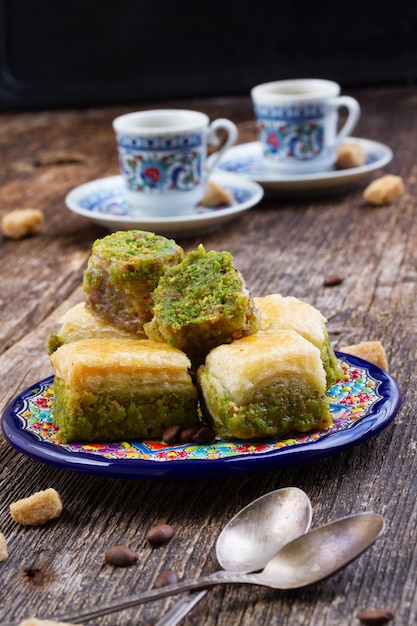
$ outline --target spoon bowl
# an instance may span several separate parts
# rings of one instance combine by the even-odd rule
[[[301,489],[294,487],[287,487],[265,494],[245,507],[233,517],[219,535],[216,545],[216,558],[223,569],[231,571],[243,572],[253,572],[263,569],[268,562],[284,545],[308,531],[312,520],[312,508],[309,498]]]
[[[383,518],[373,513],[363,513],[346,517],[318,528],[286,544],[268,563],[262,572],[256,575],[257,582],[276,589],[292,589],[304,587],[326,578],[340,569],[356,558],[374,542],[382,533],[385,527]]]
[[[257,571],[263,569],[271,558],[288,542],[303,534],[309,530],[312,519],[312,507],[309,498],[301,489],[294,487],[287,487],[270,492],[258,498],[239,511],[227,524],[218,537],[216,544],[216,554],[218,562],[224,570],[244,573]],[[206,594],[207,589],[182,598],[165,614],[156,622],[155,626],[176,626]]]

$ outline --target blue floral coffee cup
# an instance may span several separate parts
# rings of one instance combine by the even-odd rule
[[[360,112],[359,102],[349,96],[340,96],[340,85],[332,81],[319,79],[292,79],[265,83],[252,88],[251,95],[265,161],[277,171],[286,174],[298,174],[324,172],[332,168],[337,156],[337,149],[341,142],[354,128],[359,118]],[[347,111],[347,118],[342,128],[338,131],[339,111],[343,106]]]
[[[119,155],[119,163],[122,176],[124,180],[127,200],[130,206],[142,214],[160,216],[176,215],[191,212],[203,197],[210,174],[221,156],[236,141],[238,132],[234,123],[226,119],[218,119],[210,123],[208,116],[198,111],[178,109],[156,109],[127,114],[116,118],[113,122]],[[207,164],[207,144],[218,145],[217,133],[220,129],[226,132],[226,140],[210,162],[210,168]]]

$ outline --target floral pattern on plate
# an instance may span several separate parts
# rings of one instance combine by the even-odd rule
[[[348,174],[348,170],[337,170],[333,169],[327,172],[320,174],[290,175],[286,176],[275,172],[269,163],[264,159],[260,143],[258,144],[245,144],[239,151],[239,145],[233,151],[221,159],[219,166],[222,170],[233,173],[251,176],[255,179],[259,175],[274,178],[288,178],[297,177],[301,179],[306,179],[312,176],[316,178],[330,176],[338,176],[342,177]],[[368,151],[366,161],[363,167],[366,168],[378,163],[381,159],[381,155],[375,151]],[[352,168],[357,170],[360,168]]]
[[[121,176],[112,176],[88,182],[75,188],[66,195],[65,202],[69,210],[111,231],[133,229],[140,229],[171,237],[187,236],[206,232],[232,220],[258,203],[264,195],[264,190],[257,182],[244,179],[241,175],[215,170],[210,179],[232,194],[233,200],[230,205],[195,206],[190,208],[186,212],[171,216],[156,216],[135,212],[128,204],[124,183]]]
[[[118,185],[116,184],[112,187],[95,190],[85,194],[82,198],[79,203],[80,208],[91,213],[96,213],[104,215],[127,216],[131,216],[131,209],[126,200],[124,188],[122,182]],[[224,185],[224,188],[234,197],[234,203],[230,205],[214,205],[209,207],[197,206],[194,210],[194,214],[203,214],[226,209],[236,204],[242,204],[250,200],[252,193],[247,189],[229,185]]]
[[[371,413],[374,406],[384,398],[379,391],[381,384],[366,368],[350,364],[345,360],[341,359],[344,377],[328,390],[328,395],[334,426],[324,431],[313,431],[303,434],[298,433],[278,441],[227,441],[219,440],[210,445],[185,444],[169,446],[160,441],[135,441],[115,443],[74,443],[65,445],[58,442],[57,430],[52,420],[52,410],[54,397],[53,378],[47,379],[31,389],[30,393],[22,394],[21,406],[16,410],[15,415],[19,420],[21,429],[31,434],[40,441],[54,445],[69,452],[94,454],[107,459],[132,459],[152,461],[161,463],[176,460],[204,459],[208,461],[236,456],[255,455],[317,441],[334,433],[352,428],[358,421]]]
[[[287,174],[280,172],[264,158],[260,141],[238,144],[230,148],[218,163],[217,167],[225,173],[239,175],[251,181],[260,183],[266,192],[283,195],[287,194],[293,197],[320,196],[341,192],[389,163],[393,157],[393,151],[387,146],[377,141],[354,137],[349,137],[343,140],[347,143],[356,143],[362,146],[367,156],[366,164],[360,166],[343,169],[331,169],[321,172],[298,174]]]

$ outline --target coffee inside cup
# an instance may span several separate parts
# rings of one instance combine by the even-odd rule
[[[199,112],[178,110],[151,110],[129,114],[118,119],[117,128],[120,132],[140,132],[151,133],[153,130],[155,133],[168,132],[182,132],[196,128],[208,126],[209,120],[205,114]]]
[[[330,81],[311,79],[304,80],[295,80],[281,81],[262,85],[257,87],[253,90],[257,97],[285,97],[312,97],[312,98],[328,96],[337,96],[340,90],[338,85]]]

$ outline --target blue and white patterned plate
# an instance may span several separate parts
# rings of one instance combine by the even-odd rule
[[[360,138],[350,137],[344,141],[361,144],[367,156],[367,161],[363,166],[340,170],[333,169],[328,171],[317,173],[293,175],[278,173],[274,167],[268,164],[263,156],[261,143],[257,141],[231,147],[218,163],[218,168],[225,172],[238,174],[246,179],[260,183],[265,191],[294,196],[323,195],[339,192],[356,183],[373,172],[389,163],[393,156],[392,150],[384,144],[370,140]]]
[[[333,423],[328,430],[294,434],[281,440],[247,441],[217,441],[207,445],[188,444],[168,445],[160,441],[130,441],[107,443],[100,442],[64,444],[59,443],[59,432],[51,420],[54,398],[53,377],[38,382],[15,398],[4,411],[2,422],[3,433],[10,444],[21,453],[47,464],[72,471],[122,478],[155,479],[171,479],[214,478],[247,474],[267,470],[271,471],[335,454],[367,440],[376,435],[390,424],[400,407],[401,395],[397,385],[387,372],[357,357],[337,353],[343,372],[343,377],[327,391]]]
[[[66,205],[70,210],[91,220],[96,223],[101,225],[112,231],[118,230],[141,229],[172,237],[192,235],[210,230],[236,217],[241,213],[256,205],[262,198],[264,193],[262,187],[257,183],[243,178],[236,174],[218,170],[212,174],[211,179],[231,193],[234,199],[232,205],[207,207],[199,206],[193,208],[191,213],[169,217],[156,217],[140,215],[132,211],[127,202],[125,195],[123,181],[121,176],[113,176],[89,182],[82,185],[69,192],[65,199]]]

